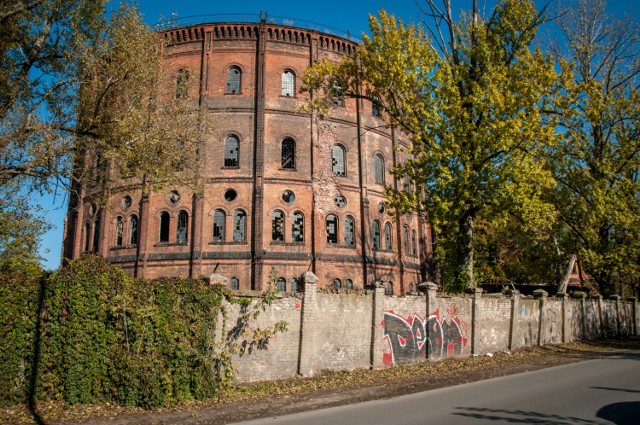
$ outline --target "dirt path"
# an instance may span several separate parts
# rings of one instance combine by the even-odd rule
[[[415,365],[395,367],[379,370],[359,370],[344,372],[326,372],[309,379],[296,379],[267,382],[233,388],[218,399],[201,402],[190,402],[168,408],[146,411],[105,404],[64,408],[60,405],[52,404],[40,407],[40,412],[47,424],[73,423],[99,425],[168,424],[223,424],[248,419],[274,416],[327,407],[385,398],[523,372],[613,355],[623,352],[640,349],[640,338],[636,337],[625,341],[614,340],[576,343],[523,349],[510,353],[498,353],[491,357],[451,359]],[[17,424],[32,423],[23,407],[0,410],[1,423]]]

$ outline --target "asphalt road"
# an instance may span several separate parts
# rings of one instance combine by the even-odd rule
[[[368,425],[387,424],[400,425],[435,424],[439,425],[494,424],[593,425],[640,425],[640,352],[567,365],[408,395],[391,399],[375,401],[241,423],[280,425],[288,424],[321,425]]]

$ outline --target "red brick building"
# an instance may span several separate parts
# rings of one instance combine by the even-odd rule
[[[207,182],[202,199],[182,187],[142,196],[141,185],[122,180],[110,183],[111,203],[109,209],[79,204],[69,208],[63,256],[74,259],[85,252],[97,252],[132,275],[148,278],[171,276],[207,276],[217,272],[229,278],[233,289],[263,289],[272,269],[276,269],[282,290],[296,290],[296,280],[304,271],[314,271],[322,287],[360,288],[375,281],[384,281],[397,295],[414,289],[425,277],[425,264],[431,248],[430,228],[415,215],[393,215],[384,207],[384,185],[399,188],[404,184],[389,171],[407,155],[396,148],[409,143],[399,132],[386,127],[370,102],[348,98],[335,100],[338,104],[319,124],[296,109],[305,98],[299,92],[303,72],[314,62],[325,58],[334,62],[354,52],[357,45],[348,39],[313,30],[275,24],[262,20],[256,23],[207,23],[164,31],[166,71],[175,82],[186,76],[200,80],[200,98],[215,117],[215,128],[205,141],[204,159]]]

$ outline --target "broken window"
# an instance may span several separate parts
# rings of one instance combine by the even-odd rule
[[[226,138],[225,142],[224,153],[224,167],[239,167],[239,141],[237,137],[233,135],[231,135]]]
[[[169,238],[170,216],[168,212],[161,212],[160,217],[159,241],[159,242],[163,243],[167,243],[169,240]]]
[[[285,292],[286,290],[286,281],[284,277],[280,277],[277,281],[277,287],[280,292]]]
[[[326,224],[327,242],[331,244],[335,244],[338,243],[338,221],[335,215],[332,214],[327,216],[326,220]]]
[[[277,210],[272,213],[272,240],[277,241],[284,242],[284,214],[281,210]]]
[[[375,250],[379,250],[380,248],[380,225],[379,221],[375,220],[374,220],[372,224],[372,235],[373,249]]]
[[[298,211],[293,213],[292,230],[292,242],[304,242],[304,217],[302,213]]]
[[[346,206],[346,198],[342,196],[336,196],[338,197],[334,198],[335,205],[339,207],[340,208],[344,208],[342,207]]]
[[[214,212],[213,229],[213,242],[223,242],[225,238],[225,229],[226,215],[223,210],[217,210]]]
[[[346,216],[344,224],[344,240],[345,246],[351,247],[355,246],[355,220],[350,216]]]
[[[239,68],[234,66],[234,67],[230,68],[228,72],[227,81],[227,94],[239,94],[241,91],[241,72]]]
[[[295,142],[292,138],[287,138],[283,140],[281,147],[281,168],[286,169],[295,169]]]
[[[186,243],[188,239],[188,213],[182,210],[178,215],[178,221],[176,239],[177,243]]]
[[[116,219],[115,243],[116,246],[122,246],[123,242],[124,224],[124,222],[123,217],[119,216]]]
[[[187,69],[179,69],[177,73],[176,80],[176,90],[175,95],[176,99],[186,98],[188,94],[188,87],[189,73]]]
[[[374,96],[372,103],[372,115],[375,117],[380,117],[381,115],[380,106],[378,100],[380,99],[376,96]]]
[[[133,245],[137,244],[138,238],[138,218],[135,214],[130,217],[129,230],[129,244]]]
[[[242,210],[236,210],[234,214],[234,222],[233,237],[233,241],[240,242],[244,242],[246,235],[246,213]]]
[[[339,176],[346,176],[345,157],[345,152],[344,147],[338,145],[334,145],[332,152],[332,166],[333,174]]]
[[[385,184],[385,170],[384,159],[381,154],[376,154],[374,158],[375,166],[375,182],[378,184]]]
[[[285,70],[282,75],[282,96],[286,96],[288,97],[295,96],[295,74],[290,70]]]
[[[384,230],[385,250],[391,251],[392,249],[392,230],[391,225],[388,221],[384,226]]]
[[[344,106],[344,96],[342,87],[339,85],[337,81],[334,81],[330,90],[330,93],[331,99],[334,105],[339,106]]]
[[[410,254],[409,235],[409,227],[405,225],[404,227],[403,225],[403,235],[404,249],[404,253],[408,255]]]
[[[229,282],[229,286],[231,290],[239,290],[239,282],[238,278],[234,276],[233,278],[232,276]]]

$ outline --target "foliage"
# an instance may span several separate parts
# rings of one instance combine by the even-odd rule
[[[95,256],[85,256],[43,281],[4,281],[0,287],[3,302],[1,323],[3,346],[0,356],[2,360],[0,398],[1,404],[13,404],[26,398],[34,367],[38,368],[36,391],[36,400],[62,400],[69,404],[105,402],[114,402],[127,406],[157,407],[169,402],[213,397],[233,379],[232,357],[257,349],[267,349],[270,335],[287,329],[283,322],[263,329],[254,326],[260,311],[272,301],[272,294],[255,303],[233,297],[227,288],[198,281],[167,279],[156,281],[133,280],[105,260]],[[227,331],[226,317],[235,317],[236,308],[243,309],[236,326]],[[38,316],[40,341],[34,337]],[[37,344],[41,354],[34,359]]]
[[[554,221],[553,207],[540,199],[543,189],[553,186],[553,181],[542,155],[555,141],[554,126],[544,118],[543,109],[550,101],[558,81],[551,58],[529,47],[543,18],[529,1],[504,0],[498,4],[488,19],[481,19],[475,9],[471,18],[456,23],[449,11],[433,17],[446,24],[451,38],[439,40],[428,36],[422,27],[404,24],[382,11],[378,18],[370,18],[371,37],[364,35],[364,42],[354,57],[346,58],[338,65],[322,61],[311,68],[304,77],[305,89],[320,94],[312,97],[307,108],[327,112],[331,101],[331,89],[340,86],[346,95],[368,99],[378,104],[387,123],[402,130],[413,142],[408,152],[414,157],[397,169],[398,175],[408,174],[420,190],[409,194],[388,189],[392,206],[403,211],[417,211],[426,215],[438,233],[437,257],[447,290],[460,289],[474,285],[475,224],[479,221],[501,224],[514,215],[529,229],[543,228]]]
[[[562,59],[564,96],[557,100],[557,110],[562,116],[560,132],[564,137],[553,157],[553,169],[558,185],[552,196],[570,236],[563,240],[566,250],[577,253],[581,264],[598,283],[601,293],[608,295],[614,292],[616,283],[628,282],[639,272],[640,244],[640,208],[638,172],[640,164],[640,140],[638,126],[640,119],[640,95],[638,77],[640,73],[640,27],[636,19],[612,20],[605,15],[606,2],[578,0],[567,5],[558,22],[564,41],[554,49]]]

